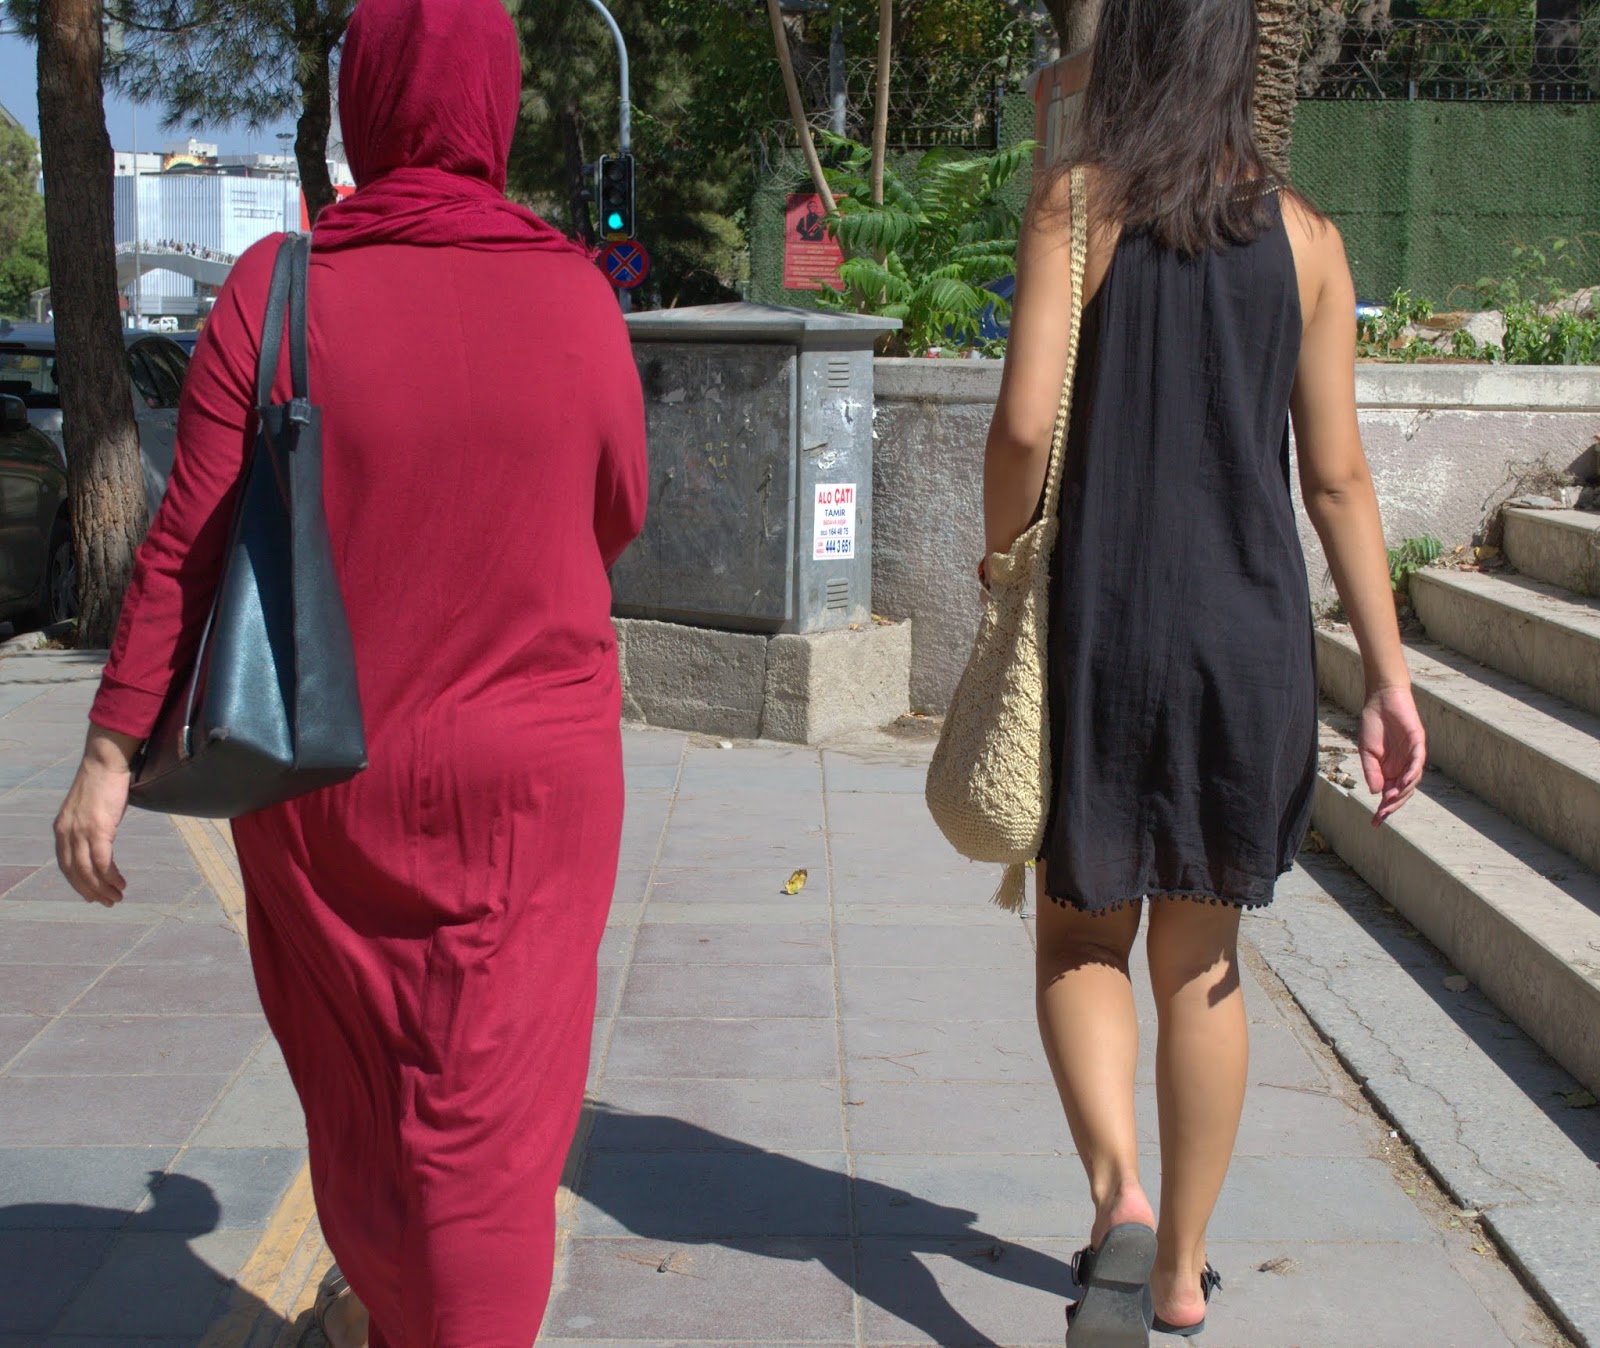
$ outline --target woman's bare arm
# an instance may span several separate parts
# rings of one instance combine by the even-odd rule
[[[1030,525],[1042,495],[1067,358],[1071,312],[1071,211],[1066,177],[1029,212],[1019,239],[1017,281],[1001,390],[988,437],[984,475],[986,546],[989,553],[1006,551]]]
[[[1288,207],[1305,312],[1304,334],[1291,406],[1305,507],[1324,547],[1336,587],[1362,654],[1368,702],[1363,718],[1362,755],[1369,786],[1384,797],[1376,821],[1387,819],[1416,790],[1425,761],[1425,738],[1412,701],[1409,676],[1400,639],[1377,498],[1361,442],[1354,398],[1355,294],[1341,238],[1332,225],[1315,219],[1291,203]]]

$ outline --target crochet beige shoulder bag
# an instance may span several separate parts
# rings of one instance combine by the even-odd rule
[[[970,658],[952,700],[927,777],[926,802],[938,826],[955,849],[971,860],[1004,864],[1007,868],[995,902],[1015,912],[1026,898],[1026,867],[1038,857],[1044,841],[1051,785],[1046,669],[1049,582],[1058,530],[1058,511],[1080,338],[1088,226],[1083,169],[1071,171],[1071,318],[1066,370],[1055,427],[1040,516],[1005,553],[989,555],[984,568],[990,591]]]

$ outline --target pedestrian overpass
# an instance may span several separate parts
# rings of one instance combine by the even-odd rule
[[[233,261],[214,256],[204,256],[173,249],[135,247],[120,244],[117,251],[117,281],[119,290],[130,286],[136,277],[158,270],[184,275],[202,285],[218,289],[222,287],[232,269]]]

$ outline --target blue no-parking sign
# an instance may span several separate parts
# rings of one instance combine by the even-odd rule
[[[614,287],[625,290],[635,288],[645,280],[650,271],[650,259],[647,249],[635,240],[620,240],[608,244],[600,254],[600,265],[607,278]]]

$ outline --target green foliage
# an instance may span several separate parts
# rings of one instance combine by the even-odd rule
[[[1513,268],[1505,278],[1484,278],[1473,289],[1482,306],[1503,310],[1507,329],[1502,346],[1476,346],[1463,354],[1520,365],[1567,365],[1600,363],[1600,311],[1591,301],[1586,314],[1570,303],[1573,282],[1592,273],[1600,233],[1590,232],[1574,237],[1558,237],[1542,245],[1512,244]]]
[[[1013,273],[1021,216],[1006,199],[1005,186],[1032,164],[1032,141],[986,156],[968,157],[944,149],[927,152],[907,177],[885,169],[883,205],[872,204],[870,186],[871,154],[869,148],[832,136],[826,138],[835,162],[826,172],[839,207],[829,226],[847,256],[841,271],[844,291],[821,296],[825,306],[901,319],[903,326],[893,349],[917,355],[944,346],[978,346],[981,316],[991,303],[1002,320],[1009,315],[1009,304],[983,287]]]
[[[650,305],[683,305],[736,298],[746,269],[744,207],[754,189],[749,141],[752,120],[781,114],[783,95],[769,32],[750,23],[748,12],[719,0],[616,0],[610,6],[630,45],[638,231],[652,255],[652,274],[639,297]],[[591,211],[578,197],[585,184],[581,167],[618,148],[617,64],[612,36],[588,4],[527,0],[513,6],[525,53],[523,105],[511,163],[511,192],[572,235],[593,242]]]
[[[199,126],[244,122],[254,129],[300,111],[299,79],[304,54],[319,45],[332,49],[341,38],[356,0],[108,0],[104,7],[108,28],[108,75],[130,99],[163,105],[169,126]],[[6,0],[6,7],[25,36],[37,31],[39,0]]]
[[[1440,354],[1431,345],[1417,338],[1412,331],[1413,325],[1431,320],[1434,311],[1430,302],[1414,297],[1407,289],[1396,289],[1388,305],[1377,316],[1361,318],[1358,322],[1357,343],[1357,358],[1412,362]]]
[[[38,149],[32,138],[18,128],[0,127],[0,316],[17,317],[26,315],[31,293],[48,285],[43,201],[36,188],[39,170]]]
[[[1409,592],[1410,580],[1415,573],[1436,563],[1444,552],[1441,540],[1427,536],[1419,538],[1407,538],[1399,547],[1388,550],[1388,557],[1392,589],[1398,596],[1405,597]]]

